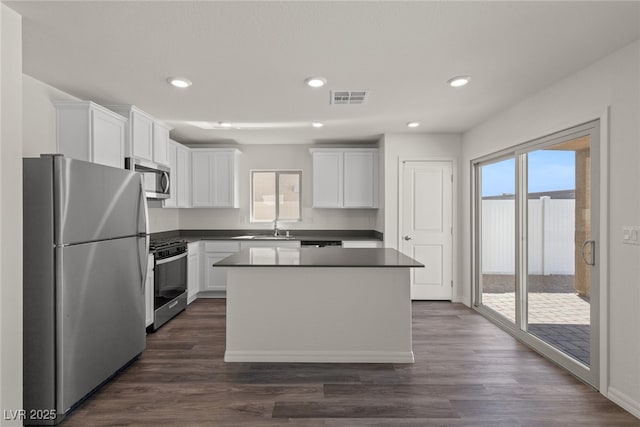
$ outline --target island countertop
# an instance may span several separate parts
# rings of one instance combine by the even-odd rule
[[[424,265],[394,249],[386,248],[283,248],[250,248],[244,249],[214,264],[213,267],[353,267],[376,268],[415,268],[424,267]]]

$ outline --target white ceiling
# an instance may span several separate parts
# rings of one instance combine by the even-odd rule
[[[464,132],[497,112],[555,82],[640,37],[640,2],[415,2],[337,2],[315,1],[283,2],[183,2],[48,2],[5,2],[23,16],[23,72],[75,96],[101,103],[131,103],[174,126],[171,136],[180,142],[301,143],[332,141],[369,141],[389,132]],[[329,105],[329,91],[333,89],[370,90],[367,105]],[[214,122],[227,121],[244,129],[201,129],[188,122]],[[168,76],[183,76],[193,80],[193,87],[182,91],[166,84]],[[473,76],[469,86],[455,90],[447,85],[448,78],[462,74]],[[319,74],[329,81],[324,88],[312,90],[304,85],[303,79]],[[420,128],[407,129],[408,121],[420,121]],[[313,120],[326,124],[321,130],[310,127]]]

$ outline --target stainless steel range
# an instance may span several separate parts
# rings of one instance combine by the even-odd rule
[[[154,331],[185,309],[187,304],[187,242],[179,239],[165,239],[161,240],[151,240],[150,249],[154,256],[154,323],[147,329]]]

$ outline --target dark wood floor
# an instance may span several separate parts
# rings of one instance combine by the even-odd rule
[[[414,364],[298,364],[224,363],[225,333],[225,301],[218,299],[201,300],[190,305],[187,310],[156,333],[148,336],[147,349],[139,360],[77,409],[63,424],[67,426],[128,426],[132,425],[213,426],[546,426],[640,426],[640,421],[570,375],[527,348],[473,311],[459,304],[431,302],[413,302]]]

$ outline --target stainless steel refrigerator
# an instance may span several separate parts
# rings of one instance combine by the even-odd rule
[[[148,213],[141,176],[134,172],[71,159],[58,155],[44,155],[39,158],[23,158],[24,258],[24,393],[25,425],[58,424],[75,405],[139,355],[146,348],[144,287],[148,255]]]

